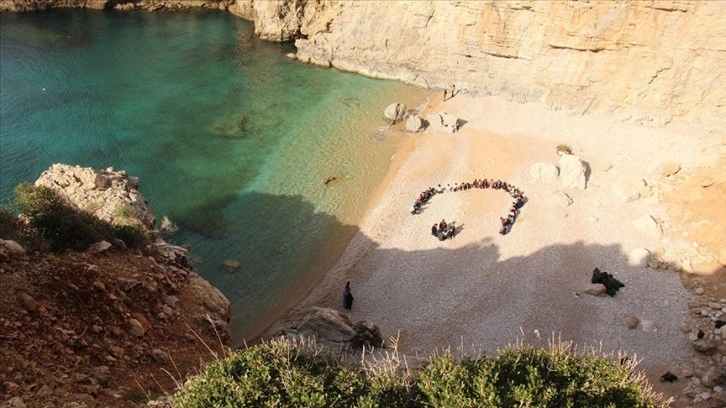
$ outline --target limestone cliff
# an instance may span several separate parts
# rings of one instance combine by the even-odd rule
[[[90,213],[99,219],[118,224],[141,225],[149,230],[155,230],[155,218],[147,202],[139,191],[139,181],[137,177],[129,177],[125,171],[116,171],[112,168],[101,170],[61,164],[54,164],[36,180],[35,185],[49,187],[65,197],[78,208]]]
[[[275,1],[237,0],[230,10],[254,21],[256,31],[261,37],[276,41],[295,40],[298,58],[304,61],[362,73],[369,76],[394,79],[430,88],[455,88],[478,95],[503,95],[520,102],[542,102],[554,109],[566,109],[579,114],[595,110],[612,114],[615,119],[633,121],[658,126],[677,118],[715,129],[726,125],[726,28],[722,16],[726,15],[726,2],[698,0],[680,1],[366,1],[307,0]]]

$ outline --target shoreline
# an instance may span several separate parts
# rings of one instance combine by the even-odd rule
[[[664,246],[668,256],[678,236],[667,230],[661,240],[646,236],[632,226],[632,220],[645,213],[661,218],[666,213],[659,202],[645,198],[625,204],[618,201],[611,190],[621,176],[636,174],[656,183],[648,168],[658,161],[677,159],[686,171],[717,163],[719,149],[707,149],[719,141],[708,133],[690,134],[685,125],[656,129],[609,122],[608,117],[576,117],[547,110],[536,104],[520,105],[497,97],[475,98],[463,94],[442,103],[439,90],[425,107],[432,112],[446,111],[469,121],[457,134],[446,134],[430,129],[412,136],[396,151],[386,176],[376,191],[354,237],[318,285],[282,319],[260,335],[267,338],[303,316],[312,305],[342,310],[338,297],[344,281],[350,281],[356,302],[349,314],[353,321],[366,320],[379,326],[384,338],[396,342],[399,352],[411,362],[448,348],[456,348],[466,355],[491,353],[520,339],[541,346],[554,337],[581,347],[591,346],[606,351],[624,350],[643,359],[640,368],[648,371],[652,381],[666,369],[686,359],[690,348],[680,328],[689,322],[687,303],[692,299],[678,272],[645,268],[628,260],[632,249],[645,248],[654,253]],[[509,236],[497,235],[498,216],[505,214],[511,200],[505,193],[489,190],[465,191],[434,196],[420,215],[413,216],[407,211],[416,194],[431,185],[468,181],[483,177],[504,180],[522,189],[529,199]],[[565,189],[557,183],[532,182],[528,166],[541,161],[557,165],[556,145],[569,144],[580,158],[588,163],[591,172],[586,190]],[[582,294],[595,266],[612,273],[627,285],[613,299]],[[431,223],[443,217],[464,227],[453,240],[439,242],[428,234]],[[550,197],[554,191],[563,191],[573,199],[571,206],[559,207]],[[627,315],[637,316],[644,325],[629,331],[625,323]]]
[[[391,194],[391,190],[397,187],[396,180],[401,177],[401,172],[414,155],[421,151],[423,145],[428,142],[424,139],[433,131],[429,129],[418,133],[408,133],[403,143],[399,145],[392,157],[385,175],[374,191],[365,211],[356,226],[360,229],[343,246],[343,250],[328,257],[325,263],[329,265],[324,275],[316,285],[312,285],[302,301],[297,303],[285,313],[283,318],[275,321],[247,343],[253,344],[261,340],[278,334],[281,328],[300,320],[311,306],[319,306],[340,309],[337,295],[342,282],[362,277],[345,273],[354,267],[367,252],[377,246],[362,231],[371,223],[371,219],[380,208],[382,202]],[[422,118],[431,113],[438,113],[454,103],[453,99],[467,99],[460,104],[466,105],[467,101],[482,99],[480,98],[463,95],[443,101],[442,90],[430,90],[432,94],[421,103],[422,108],[419,114]],[[409,215],[408,209],[419,191],[409,194],[399,207],[403,214]],[[482,136],[480,134],[472,135],[466,127],[458,134],[450,135],[437,132],[441,135],[455,137],[463,135],[470,137]],[[388,131],[404,132],[405,121],[392,126]],[[501,142],[502,136],[489,131],[486,135],[488,142],[495,138]],[[498,175],[502,173],[501,166],[494,166],[495,161],[485,168],[497,167]],[[436,184],[413,186],[414,190],[437,185]],[[505,215],[503,207],[496,214]],[[513,173],[511,168],[503,173]],[[473,177],[461,181],[472,181]],[[502,177],[502,181],[507,181],[507,177]],[[456,111],[462,106],[455,106]],[[450,102],[445,107],[445,102]],[[502,145],[507,145],[506,140]]]
[[[281,313],[281,317],[270,320],[266,326],[255,335],[247,339],[240,339],[233,348],[237,348],[258,343],[267,338],[277,335],[280,329],[302,318],[309,307],[301,307],[301,305],[313,305],[324,304],[332,308],[338,306],[338,302],[330,302],[327,293],[339,289],[329,282],[335,280],[330,274],[345,253],[347,249],[356,239],[360,233],[361,226],[375,208],[379,200],[389,189],[392,179],[398,172],[405,162],[406,158],[415,150],[416,134],[405,132],[405,121],[390,126],[385,132],[398,132],[393,138],[402,140],[395,148],[389,160],[383,176],[374,186],[369,200],[353,226],[358,230],[342,240],[337,240],[332,248],[328,246],[315,265],[327,271],[314,282],[305,283],[306,289],[298,301],[290,302],[291,306]],[[420,105],[426,107],[419,113],[424,114],[424,109],[429,109],[431,96],[441,93],[429,90],[428,95]],[[399,101],[417,99],[413,95],[405,94],[398,98]],[[321,286],[325,288],[324,293],[319,290]],[[341,275],[338,279],[345,279]],[[404,207],[408,208],[408,204]]]

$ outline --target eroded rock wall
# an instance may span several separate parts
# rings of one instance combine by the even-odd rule
[[[726,92],[723,84],[726,76],[726,27],[722,16],[726,15],[726,2],[698,0],[686,1],[375,1],[296,0],[284,1],[237,0],[233,9],[246,11],[240,14],[254,21],[257,33],[264,38],[279,41],[295,39],[298,58],[304,61],[361,73],[369,76],[394,79],[430,88],[450,88],[455,84],[457,89],[479,95],[503,95],[520,102],[542,102],[554,109],[566,109],[578,114],[592,111],[609,112],[614,118],[659,126],[678,118],[716,129],[726,124]]]

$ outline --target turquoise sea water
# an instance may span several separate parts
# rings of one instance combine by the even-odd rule
[[[376,183],[382,179],[394,151],[406,135],[385,129],[382,112],[389,103],[399,101],[415,106],[427,96],[426,90],[302,64],[286,57],[293,47],[256,40],[250,23],[223,12],[144,13],[62,10],[50,12],[0,15],[0,200],[9,202],[15,184],[33,181],[53,163],[122,169],[141,179],[141,190],[158,219],[168,215],[182,229],[166,240],[178,245],[191,245],[194,268],[227,295],[233,305],[231,328],[236,343],[253,336],[297,301],[323,276],[325,269],[356,230],[354,224],[360,219]],[[226,259],[239,260],[242,266],[235,272],[225,271],[220,264]],[[325,187],[323,182],[329,175],[339,178]]]

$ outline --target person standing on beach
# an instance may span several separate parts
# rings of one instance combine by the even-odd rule
[[[344,309],[349,310],[351,310],[353,302],[353,296],[351,292],[350,286],[350,282],[348,281],[345,286],[343,293],[343,305]]]
[[[444,89],[444,94],[443,101],[446,101],[447,99],[447,94],[448,90],[446,89]]]

